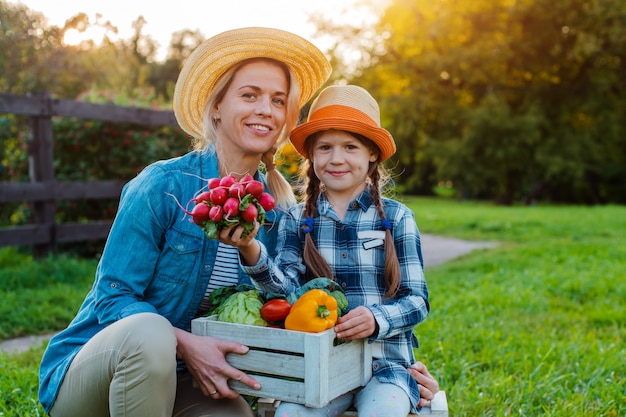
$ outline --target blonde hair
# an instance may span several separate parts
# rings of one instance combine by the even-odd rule
[[[382,198],[382,191],[391,178],[381,162],[381,152],[374,142],[363,136],[352,132],[347,132],[363,143],[370,149],[378,153],[377,160],[370,163],[368,178],[370,185],[369,190],[375,204],[379,216],[384,223],[386,219]],[[322,190],[322,185],[315,173],[313,165],[307,158],[301,166],[300,175],[302,182],[299,188],[304,204],[304,217],[316,217],[317,213],[317,202]],[[400,266],[391,230],[386,227],[384,240],[385,260],[385,290],[384,299],[393,298],[399,290],[401,275]],[[326,277],[334,279],[331,267],[316,247],[310,233],[305,233],[305,241],[303,253],[304,262],[315,277]],[[313,155],[313,146],[320,131],[307,138],[305,144],[308,155]]]
[[[217,128],[217,120],[213,115],[213,111],[224,97],[235,75],[240,68],[252,62],[261,61],[268,61],[282,68],[288,78],[289,90],[287,98],[285,123],[271,152],[271,158],[264,155],[263,160],[266,167],[266,174],[268,189],[275,199],[278,206],[289,207],[297,204],[291,185],[273,165],[273,156],[277,148],[286,142],[291,131],[297,125],[299,118],[299,103],[300,89],[288,66],[281,62],[270,58],[252,58],[243,61],[232,67],[222,75],[216,83],[214,88],[207,96],[204,112],[203,127],[203,137],[194,139],[193,148],[197,150],[204,150],[210,145],[220,140]]]

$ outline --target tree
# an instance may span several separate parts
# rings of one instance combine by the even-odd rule
[[[626,55],[626,3],[616,0],[566,0],[556,3],[546,0],[477,0],[472,2],[395,0],[388,5],[374,29],[361,28],[359,42],[330,26],[323,29],[363,49],[362,56],[369,58],[349,80],[370,90],[381,105],[384,126],[392,132],[401,151],[394,158],[399,179],[410,192],[425,192],[437,182],[451,180],[464,196],[490,198],[507,205],[520,200],[528,202],[539,198],[563,201],[593,203],[612,201],[626,202],[626,187],[617,178],[626,174],[626,129],[624,82]]]
[[[173,97],[174,87],[184,61],[205,39],[204,35],[200,31],[182,30],[172,34],[166,61],[162,64],[156,63],[152,63],[150,67],[150,73],[147,82],[154,87],[157,94],[166,100],[171,101]]]
[[[60,45],[60,32],[57,28],[45,29],[45,17],[39,13],[33,12],[21,4],[13,5],[0,0],[0,57],[0,91],[19,94],[29,91],[42,90],[50,80],[51,76],[49,57],[53,56],[52,51]]]

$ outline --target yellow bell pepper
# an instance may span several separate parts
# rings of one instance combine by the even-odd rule
[[[332,328],[336,323],[338,316],[338,307],[336,299],[321,289],[311,289],[298,298],[292,306],[290,311],[286,318],[284,323],[285,329],[316,333]]]

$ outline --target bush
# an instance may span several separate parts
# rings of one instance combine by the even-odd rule
[[[118,123],[70,118],[53,117],[54,163],[56,181],[92,181],[109,180],[128,181],[138,174],[145,166],[157,160],[179,156],[189,151],[190,139],[179,127],[167,126],[154,126],[150,127],[129,123]],[[28,165],[27,136],[23,118],[19,118],[8,115],[0,118],[0,139],[2,140],[0,174],[3,181],[18,182],[28,181]],[[104,200],[83,200],[61,201],[57,203],[56,223],[79,222],[90,220],[109,220],[115,217],[118,199]],[[162,109],[169,107],[164,103],[159,104],[150,92],[141,90],[130,96],[124,93],[116,95],[105,91],[93,91],[80,96],[79,100],[93,103],[131,106],[143,108]],[[4,205],[0,213],[0,224],[5,225],[29,224],[31,217],[29,203]],[[81,244],[63,245],[68,250],[80,250],[90,257],[98,252],[103,242],[95,242],[89,245]]]

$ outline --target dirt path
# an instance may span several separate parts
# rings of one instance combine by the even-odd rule
[[[425,268],[433,267],[453,259],[469,253],[474,250],[493,247],[499,245],[495,242],[476,242],[459,239],[426,234],[421,234],[421,244],[423,253]]]

